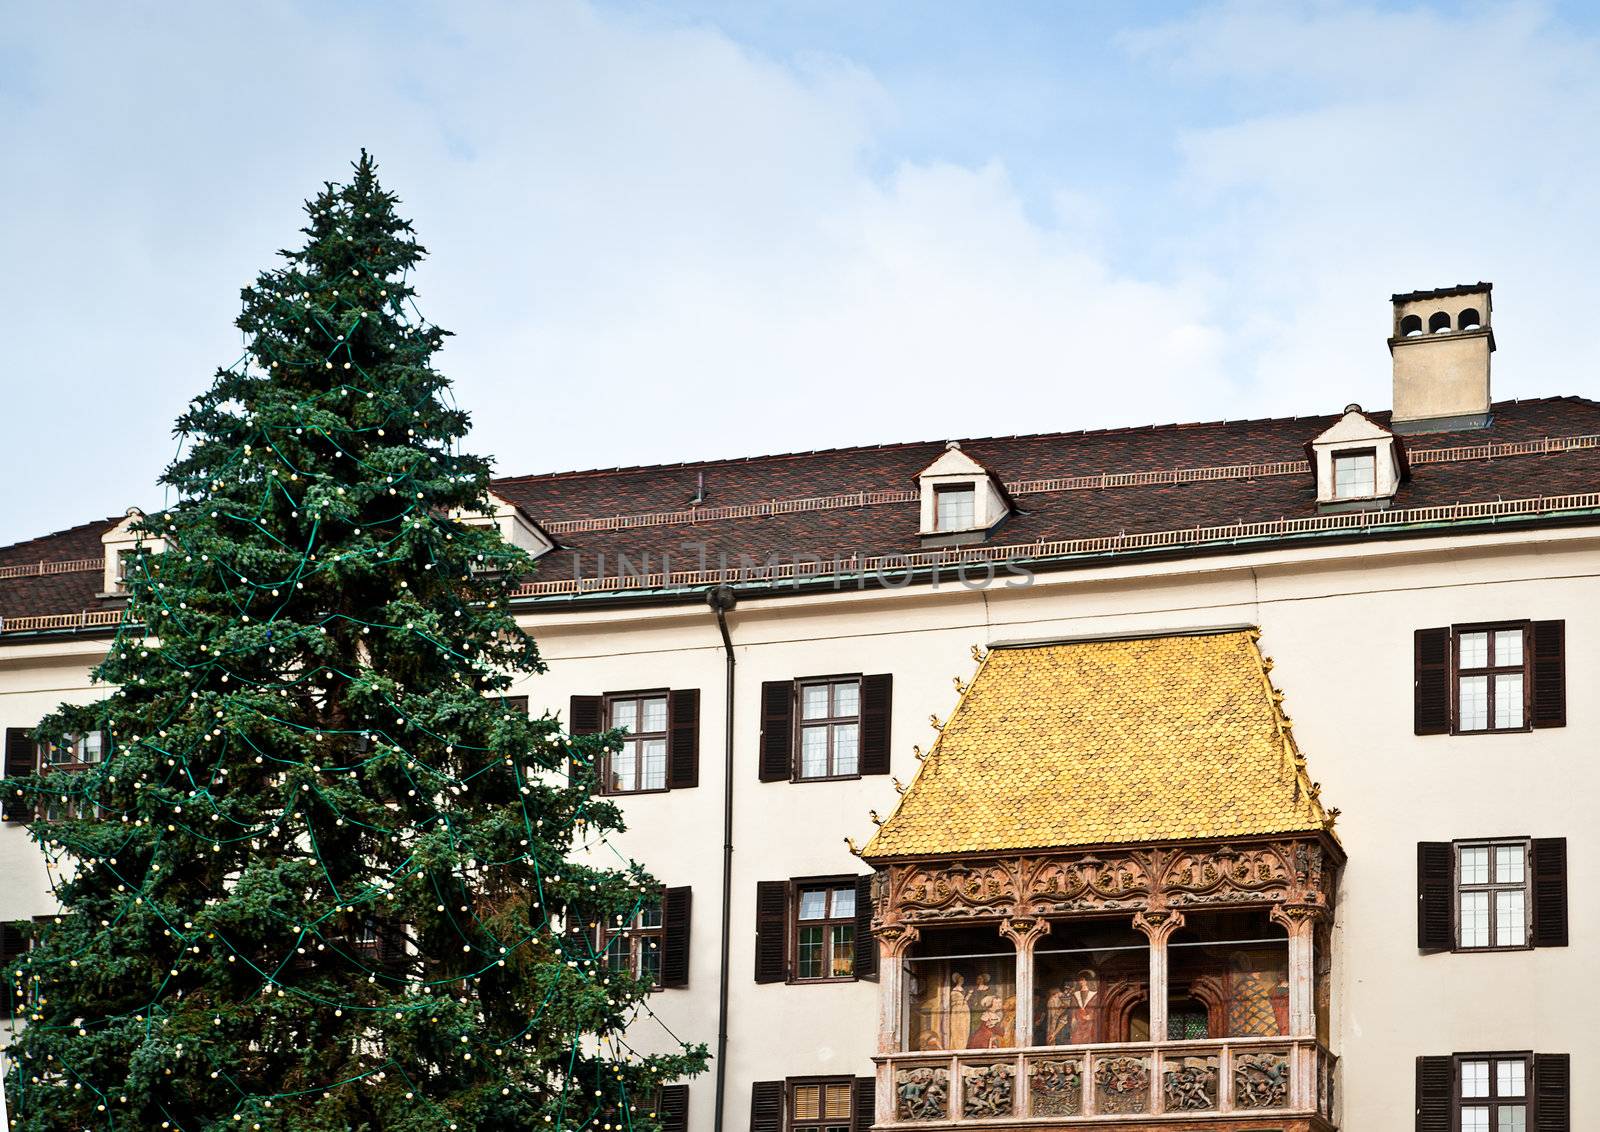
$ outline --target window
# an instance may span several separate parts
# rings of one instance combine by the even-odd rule
[[[1528,842],[1519,840],[1507,842],[1467,843],[1457,845],[1457,946],[1461,949],[1520,948],[1529,945],[1528,897],[1529,879]]]
[[[798,886],[794,894],[796,981],[846,980],[855,978],[854,962],[856,919],[856,883],[852,881]]]
[[[608,696],[606,700],[609,729],[624,729],[627,733],[619,751],[608,756],[602,787],[605,793],[614,794],[667,790],[668,714],[668,696],[666,692]]]
[[[61,741],[48,744],[43,752],[41,774],[82,772],[100,764],[104,757],[105,733],[96,731],[82,734],[68,734]],[[45,815],[47,820],[54,821],[67,820],[90,815],[99,817],[100,809],[80,803],[74,795],[85,790],[81,783],[69,794],[53,794],[47,781],[45,787]]]
[[[853,777],[859,774],[859,744],[861,713],[861,680],[857,677],[799,682],[799,755],[796,772],[797,779],[819,779]]]
[[[790,1088],[790,1132],[851,1132],[853,1113],[853,1079],[845,1079],[792,1082]]]
[[[648,982],[653,986],[661,986],[664,924],[662,901],[654,900],[641,903],[631,918],[616,925],[608,935],[597,940],[597,950],[602,953],[605,968],[612,972],[628,974]]]
[[[1528,1129],[1529,1055],[1458,1055],[1456,1059],[1456,1089],[1457,1127],[1460,1132],[1524,1132]]]
[[[937,531],[958,531],[974,529],[975,524],[976,488],[969,484],[939,485],[935,487],[935,505],[936,509],[935,526]]]
[[[1356,451],[1340,452],[1333,454],[1334,490],[1334,499],[1344,499],[1371,498],[1377,494],[1376,469],[1376,451],[1371,449]]]
[[[1461,732],[1524,730],[1526,726],[1527,656],[1525,624],[1508,626],[1461,628],[1456,631],[1456,731]]]

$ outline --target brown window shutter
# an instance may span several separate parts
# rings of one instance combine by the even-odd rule
[[[3,789],[3,798],[0,802],[0,820],[15,822],[29,822],[36,816],[36,797],[31,791],[19,789],[12,780],[33,775],[37,772],[37,749],[26,728],[5,728],[4,775],[6,782]]]
[[[750,1132],[783,1132],[785,1109],[785,1082],[781,1081],[758,1081],[752,1083],[751,1103]]]
[[[689,968],[691,929],[691,887],[666,887],[663,897],[662,921],[663,925],[663,950],[661,968],[661,986],[669,988],[681,988],[689,986]]]
[[[765,681],[762,686],[759,779],[764,782],[789,780],[791,776],[793,735],[794,681]]]
[[[854,1101],[852,1111],[852,1132],[867,1132],[875,1122],[875,1101],[876,1083],[874,1077],[857,1077],[854,1081]]]
[[[403,924],[385,921],[378,925],[377,966],[383,973],[397,977],[403,972],[407,964],[406,935]]]
[[[1454,1122],[1452,1108],[1454,1085],[1454,1060],[1448,1056],[1421,1056],[1416,1059],[1416,1132],[1452,1132]]]
[[[1448,842],[1434,843],[1418,843],[1418,880],[1417,947],[1424,952],[1448,951],[1454,946],[1454,857],[1452,845]]]
[[[1535,947],[1564,947],[1568,945],[1567,845],[1565,838],[1541,838],[1532,841],[1533,930],[1532,939]]]
[[[604,696],[575,695],[570,698],[569,719],[569,733],[573,736],[592,735],[604,730]],[[581,780],[588,769],[581,760],[573,758],[569,760],[569,780],[575,782]]]
[[[891,710],[892,706],[892,674],[866,675],[862,679],[862,717],[860,770],[863,775],[890,773]]]
[[[757,983],[783,982],[787,978],[786,949],[788,929],[789,884],[786,880],[757,883],[756,912],[755,979]]]
[[[876,980],[878,976],[878,948],[871,930],[873,914],[872,893],[874,876],[870,874],[856,878],[855,909],[855,923],[853,969],[856,977],[862,979]]]
[[[699,689],[670,691],[668,701],[669,758],[668,773],[668,789],[692,788],[698,785],[700,694]]]
[[[656,1106],[661,1132],[687,1132],[688,1098],[689,1086],[685,1084],[660,1085]]]
[[[1534,1100],[1533,1127],[1536,1132],[1571,1132],[1570,1102],[1571,1078],[1569,1054],[1537,1054],[1534,1059]]]
[[[529,714],[530,701],[528,696],[505,696],[502,701],[506,712],[514,715],[519,713],[525,717]]]
[[[1416,629],[1414,636],[1414,733],[1420,735],[1449,733],[1451,726],[1450,649],[1450,629],[1446,628]]]
[[[1562,619],[1532,622],[1532,702],[1531,723],[1534,728],[1562,727],[1566,725],[1565,669],[1565,623]]]

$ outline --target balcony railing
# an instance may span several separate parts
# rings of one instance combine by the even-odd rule
[[[901,1053],[878,1057],[878,1124],[929,1127],[1047,1120],[1053,1125],[1131,1115],[1191,1119],[1209,1114],[1332,1117],[1334,1056],[1312,1039],[1268,1037],[982,1051]]]

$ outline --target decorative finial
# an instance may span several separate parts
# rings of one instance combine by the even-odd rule
[[[875,826],[880,826],[884,823],[881,818],[875,810],[869,810],[869,817]]]
[[[846,844],[848,849],[851,854],[858,857],[861,855],[858,847],[850,836],[845,836],[843,839]]]
[[[964,684],[960,677],[958,676],[953,678],[953,684],[959,695],[964,695],[967,690],[968,685]]]
[[[907,787],[899,780],[897,776],[891,776],[891,780],[895,790],[899,794],[903,794]]]
[[[926,756],[919,745],[913,745],[913,753],[916,760],[920,762],[924,760]]]
[[[931,714],[929,718],[931,726],[936,730],[943,731],[944,723],[940,721],[936,714]]]
[[[972,657],[975,662],[982,663],[987,654],[985,649],[974,643],[971,647],[971,653]]]

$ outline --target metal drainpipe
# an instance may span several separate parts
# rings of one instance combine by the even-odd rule
[[[725,615],[736,606],[737,596],[731,587],[720,586],[707,593],[708,603],[715,613],[725,652],[725,723],[724,804],[718,1019],[715,1066],[714,1132],[723,1132],[724,1124],[729,1011],[733,826],[734,740],[734,692],[736,660]]]

